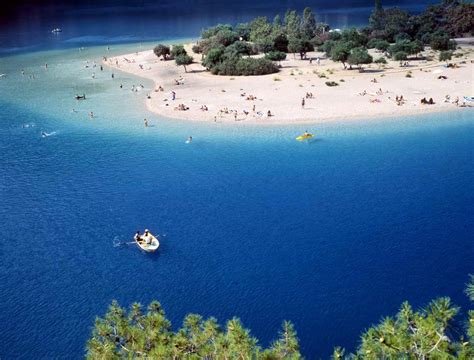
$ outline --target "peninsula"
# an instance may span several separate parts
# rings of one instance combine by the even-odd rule
[[[282,21],[278,15],[271,23],[265,18],[258,18],[249,23],[236,25],[219,25],[202,31],[202,39],[192,44],[168,46],[163,44],[147,51],[103,59],[105,64],[122,71],[153,80],[156,89],[145,97],[146,106],[153,112],[169,118],[213,122],[276,124],[293,123],[315,123],[344,119],[372,118],[445,111],[474,106],[473,97],[474,44],[470,28],[458,18],[461,11],[472,20],[473,5],[456,2],[432,6],[420,15],[412,16],[397,8],[384,9],[378,0],[366,28],[331,31],[327,24],[317,23],[313,11],[307,7],[301,17],[296,11],[288,11]],[[457,18],[458,24],[452,19],[439,20],[439,13]],[[431,27],[426,25],[431,18]]]

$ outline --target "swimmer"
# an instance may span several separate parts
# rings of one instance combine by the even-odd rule
[[[193,139],[192,136],[189,136],[186,141],[186,143],[191,143]]]
[[[144,122],[144,126],[147,127],[149,126],[147,125],[149,125],[147,120],[145,117]]]

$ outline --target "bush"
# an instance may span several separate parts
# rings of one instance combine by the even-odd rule
[[[228,46],[239,40],[239,37],[237,33],[229,30],[224,30],[217,33],[214,38],[216,42],[225,46]]]
[[[394,60],[399,61],[407,60],[408,56],[408,54],[407,53],[403,51],[398,51],[400,52],[396,52],[393,56]]]
[[[171,56],[174,58],[178,57],[180,55],[187,55],[187,54],[186,50],[185,50],[183,45],[173,45],[171,51]]]
[[[232,31],[233,29],[231,25],[229,24],[218,24],[218,25],[206,29],[201,32],[201,37],[204,39],[208,39],[212,37],[217,35],[219,32],[226,31]]]
[[[207,54],[207,55],[202,62],[202,65],[207,68],[210,69],[214,68],[217,65],[222,62],[224,53],[224,50],[221,48],[212,48]]]
[[[452,51],[441,51],[439,55],[439,61],[448,61],[452,59],[453,53]]]
[[[199,43],[192,45],[192,51],[197,54],[202,54],[203,50],[201,44]]]
[[[153,50],[155,55],[158,57],[162,56],[164,60],[167,60],[167,55],[170,55],[170,47],[163,44],[157,44],[159,45],[155,46]]]
[[[387,64],[387,60],[383,57],[381,57],[377,59],[374,62],[374,63],[379,64]]]
[[[247,43],[242,41],[237,41],[232,44],[225,49],[225,53],[227,56],[246,55],[250,55],[252,52],[251,46]]]
[[[237,69],[237,75],[242,75],[246,76],[253,75],[263,75],[268,74],[275,73],[279,71],[277,66],[271,61],[267,59],[263,58],[256,59],[252,58],[245,58],[239,60],[236,67]]]
[[[350,65],[358,65],[358,66],[362,64],[370,64],[373,60],[372,56],[369,54],[365,48],[360,47],[358,48],[353,49],[347,60]]]
[[[186,66],[192,64],[193,60],[194,59],[190,56],[186,54],[181,54],[177,56],[176,55],[175,61],[177,66],[183,66],[185,70],[186,73],[187,71]]]
[[[269,60],[274,61],[281,61],[286,59],[287,55],[286,53],[278,51],[273,51],[268,53],[264,56]]]
[[[434,50],[455,50],[456,48],[456,42],[450,39],[449,35],[445,32],[441,30],[439,30],[432,34],[431,33],[430,42],[430,47]]]
[[[387,41],[380,39],[372,39],[368,42],[367,46],[369,49],[374,48],[381,51],[387,51],[390,45]]]
[[[329,81],[325,82],[326,85],[330,87],[338,86],[339,84],[337,82],[333,81]]]

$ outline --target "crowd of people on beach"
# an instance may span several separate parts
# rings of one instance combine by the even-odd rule
[[[257,119],[266,117],[268,118],[276,116],[270,109],[261,109],[262,105],[257,109],[257,104],[264,104],[262,99],[251,93],[246,92],[241,88],[238,93],[243,100],[253,102],[248,106],[243,106],[239,109],[237,105],[233,108],[225,106],[216,111],[216,104],[202,104],[197,98],[189,101],[197,104],[189,106],[183,102],[189,100],[184,96],[177,97],[176,91],[182,92],[176,88],[185,84],[185,80],[183,76],[169,79],[169,84],[165,82],[164,85],[156,85],[152,92],[161,93],[165,91],[165,87],[171,87],[168,94],[164,100],[168,106],[173,102],[179,102],[178,106],[172,106],[175,111],[200,111],[206,113],[211,112],[208,118],[213,119],[216,123],[218,119],[232,119],[235,121],[245,120],[249,118]],[[88,69],[90,78],[95,81],[103,77],[104,67],[104,63],[112,67],[119,68],[121,64],[137,64],[137,59],[125,57],[110,58],[103,56],[103,63],[101,64],[93,60],[86,60],[83,68]],[[370,85],[379,87],[375,92],[362,91],[358,95],[363,96],[370,95],[369,103],[381,103],[385,95],[389,94],[389,90],[383,89],[378,85]],[[446,95],[443,102],[460,106],[466,106],[466,99],[461,102],[459,96],[451,97],[450,95]],[[306,107],[308,100],[316,98],[312,92],[306,91],[300,102],[301,109],[312,110]],[[388,96],[388,100],[395,103],[398,107],[408,103],[404,95],[396,95],[394,99]],[[422,105],[432,105],[436,104],[433,97],[423,97],[418,103]],[[144,84],[132,84],[130,89],[134,94],[145,89]],[[28,75],[23,68],[21,71],[22,76],[28,76],[32,80],[36,79],[35,73],[31,72]],[[48,63],[43,63],[44,71],[54,71],[54,66],[49,67]],[[368,80],[373,84],[378,84],[381,80],[371,76]],[[85,111],[90,119],[95,119],[97,115],[92,111]],[[156,96],[152,97],[152,93],[146,93],[147,100],[155,101]],[[76,100],[86,100],[86,94],[75,96]],[[145,129],[150,126],[149,121],[145,118],[143,122]],[[140,63],[137,67],[141,70],[145,70],[145,63]],[[447,80],[447,76],[439,74],[438,79]],[[447,67],[454,68],[460,67],[456,64],[448,64]],[[115,80],[115,72],[109,72],[111,78]],[[400,66],[410,66],[407,61]],[[120,89],[124,89],[124,83],[119,84]],[[72,113],[79,113],[77,109],[73,108]],[[309,58],[310,65],[313,61],[313,58]],[[320,62],[318,57],[316,61],[319,66]],[[410,104],[417,105],[416,101]],[[221,90],[224,94],[227,90]]]

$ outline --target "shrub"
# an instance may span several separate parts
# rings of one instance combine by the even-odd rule
[[[237,41],[232,44],[225,49],[225,54],[228,56],[250,55],[252,52],[251,46],[247,43],[242,41]]]
[[[381,57],[377,59],[374,62],[374,63],[379,64],[387,64],[387,60],[383,57]]]
[[[367,47],[370,48],[374,48],[381,51],[387,51],[390,45],[387,41],[380,39],[372,39],[368,42]]]
[[[192,51],[197,54],[201,54],[202,52],[202,45],[201,47],[200,43],[199,43],[192,45]]]
[[[408,58],[408,54],[407,53],[403,51],[398,51],[400,52],[396,52],[393,56],[395,61],[402,61],[407,59]]]
[[[452,59],[453,53],[452,51],[441,51],[439,55],[439,61],[448,61]]]
[[[194,59],[190,56],[186,54],[179,54],[175,59],[176,65],[181,66],[183,66],[185,70],[186,73],[187,71],[187,70],[186,66],[192,64],[193,60]]]
[[[206,29],[201,32],[201,37],[204,39],[208,39],[214,36],[223,31],[232,31],[233,27],[229,24],[219,24],[213,27],[210,27]]]
[[[268,53],[264,56],[269,60],[274,61],[281,61],[286,59],[287,55],[286,53],[279,51],[273,51]]]
[[[449,35],[445,32],[441,30],[439,30],[432,34],[431,33],[430,42],[430,47],[434,50],[452,50],[456,49],[456,42],[450,39]]]
[[[353,49],[347,60],[349,64],[354,65],[360,66],[362,64],[370,64],[373,60],[372,55],[368,54],[367,50],[361,47]]]
[[[202,61],[202,65],[209,69],[211,69],[217,65],[222,61],[224,53],[224,50],[221,48],[214,48],[208,51],[206,58]]]
[[[158,45],[154,47],[153,51],[156,56],[158,57],[162,56],[164,60],[167,60],[167,55],[170,55],[170,47],[163,44],[158,44]]]
[[[271,61],[267,59],[263,58],[256,59],[252,58],[243,58],[238,61],[236,67],[238,73],[235,75],[242,75],[246,76],[251,75],[263,75],[268,74],[275,73],[279,71],[277,66]]]
[[[333,81],[329,81],[325,82],[326,85],[330,87],[338,86],[339,84],[337,82]]]
[[[171,51],[171,56],[174,58],[178,57],[180,55],[187,55],[187,54],[186,50],[185,50],[183,45],[173,45]]]

